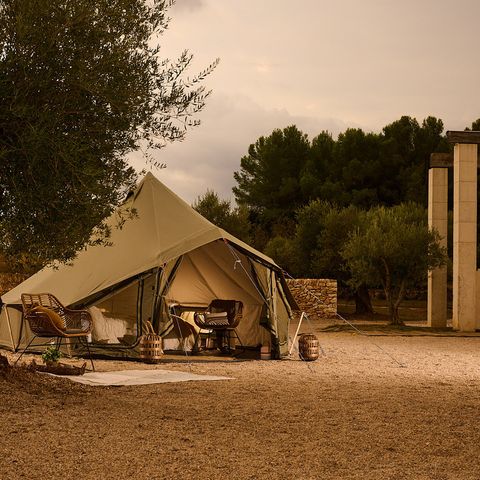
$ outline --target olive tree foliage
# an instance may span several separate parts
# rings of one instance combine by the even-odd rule
[[[366,284],[358,284],[351,290],[349,284],[351,275],[341,254],[342,249],[355,229],[361,225],[365,212],[354,206],[340,207],[327,201],[317,200],[311,202],[297,212],[297,225],[294,237],[290,239],[276,237],[267,244],[266,252],[274,258],[281,265],[288,269],[296,276],[312,278],[336,278],[343,290],[350,290],[355,299],[356,307],[356,313],[374,313]]]
[[[198,125],[195,114],[201,110],[208,93],[200,83],[215,66],[216,62],[193,78],[184,78],[192,56],[186,51],[175,61],[160,58],[159,39],[168,25],[167,11],[172,2],[155,0],[3,0],[0,4],[0,188],[0,250],[6,255],[39,266],[55,260],[68,261],[86,244],[104,242],[109,232],[104,225],[92,237],[92,231],[122,200],[125,194],[136,182],[137,174],[127,163],[125,155],[138,149],[158,149],[170,141],[182,140],[188,127]]]
[[[363,223],[353,233],[343,247],[341,253],[351,274],[351,285],[366,284],[371,287],[382,286],[387,300],[392,324],[402,324],[398,310],[408,288],[425,282],[428,270],[444,265],[447,260],[446,250],[440,246],[438,232],[428,229],[426,212],[424,208],[414,203],[408,203],[389,208],[376,207],[366,213]]]
[[[207,190],[205,194],[196,199],[192,206],[195,210],[207,219],[219,227],[225,230],[236,237],[246,242],[250,242],[250,230],[251,226],[249,222],[248,211],[244,206],[232,207],[230,200],[221,200],[216,192],[212,190]]]
[[[276,235],[268,241],[263,249],[266,255],[272,258],[285,272],[289,276],[299,277],[303,275],[297,273],[303,271],[300,261],[296,245],[293,239],[280,235]]]

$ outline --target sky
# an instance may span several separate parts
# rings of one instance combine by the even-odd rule
[[[189,131],[184,141],[171,144],[153,154],[156,161],[166,164],[166,168],[158,170],[147,165],[139,153],[131,154],[130,161],[137,168],[147,168],[165,184],[190,203],[210,189],[216,191],[222,199],[233,200],[234,172],[240,169],[240,159],[260,136],[268,136],[273,130],[294,124],[312,139],[324,129],[335,135],[350,127],[376,132],[403,115],[413,116],[420,122],[429,115],[443,119],[446,130],[462,130],[480,116],[480,57],[477,51],[479,42],[480,0],[178,0],[170,10],[171,24],[161,39],[161,56],[174,59],[186,48],[195,56],[188,73],[191,77],[220,57],[220,64],[203,84],[213,91],[199,117],[201,125]]]

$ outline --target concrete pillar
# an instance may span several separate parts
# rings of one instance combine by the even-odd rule
[[[477,145],[456,143],[454,151],[454,211],[453,246],[453,328],[462,331],[474,331],[476,327],[476,241],[477,219]]]
[[[441,245],[446,248],[447,246],[448,212],[448,168],[429,168],[429,175],[428,202],[428,223],[430,228],[435,228],[441,236]],[[428,326],[436,328],[447,326],[447,267],[445,266],[428,272],[428,291],[427,314]]]
[[[476,301],[476,329],[480,331],[480,270],[477,270],[476,275],[476,296],[477,294]]]

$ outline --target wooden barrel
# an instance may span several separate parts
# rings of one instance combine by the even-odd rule
[[[260,359],[263,360],[271,360],[271,350],[270,346],[266,345],[267,346],[261,346],[260,355]]]
[[[139,343],[140,351],[140,358],[146,363],[158,363],[163,355],[162,344],[162,338],[154,332],[154,330],[150,322],[146,322],[148,333],[142,336]]]
[[[299,348],[299,354],[300,358],[304,361],[313,361],[319,358],[319,343],[318,339],[315,335],[311,334],[302,334],[299,338],[298,342]]]

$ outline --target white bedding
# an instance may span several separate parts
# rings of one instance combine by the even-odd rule
[[[128,333],[128,322],[123,319],[106,317],[98,307],[90,307],[89,310],[93,320],[92,339],[94,342],[107,343],[119,343],[119,339]]]

